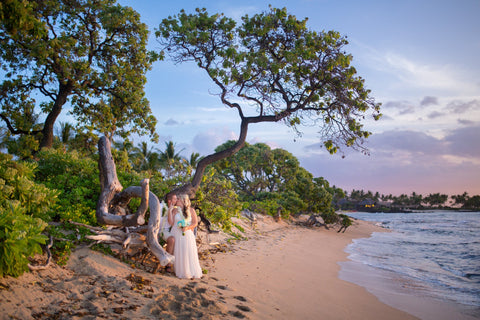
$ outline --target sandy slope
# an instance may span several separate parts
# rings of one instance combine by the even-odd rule
[[[26,274],[17,279],[7,277],[0,280],[0,319],[189,319],[193,318],[210,319],[274,319],[374,319],[381,315],[385,319],[414,319],[410,315],[381,303],[373,296],[360,287],[338,279],[338,261],[347,259],[343,249],[353,238],[367,237],[377,228],[365,222],[357,222],[343,234],[322,228],[308,229],[291,223],[279,222],[266,218],[259,220],[255,229],[244,219],[235,220],[243,228],[247,241],[238,241],[229,246],[227,252],[208,255],[200,263],[208,272],[201,280],[180,280],[172,275],[163,273],[153,274],[126,264],[113,257],[107,256],[84,247],[76,250],[65,267],[53,266],[46,270]],[[200,252],[213,247],[206,243],[224,243],[228,237],[223,234],[209,235],[201,234]]]

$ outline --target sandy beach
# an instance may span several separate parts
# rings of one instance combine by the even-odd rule
[[[361,287],[339,279],[338,274],[340,267],[337,262],[347,260],[347,254],[342,250],[355,238],[369,237],[373,231],[385,231],[367,222],[356,221],[353,227],[348,228],[346,233],[337,233],[335,229],[310,229],[302,227],[287,227],[277,224],[277,228],[265,232],[260,236],[245,243],[239,244],[239,248],[233,253],[222,254],[217,260],[213,275],[222,281],[226,281],[234,292],[251,298],[255,312],[249,315],[253,319],[374,319],[381,315],[385,319],[416,319],[415,317],[379,302],[377,298]]]
[[[239,219],[235,222],[242,226],[247,240],[230,241],[223,253],[205,254],[201,264],[207,273],[201,280],[181,280],[170,274],[161,273],[153,274],[127,264],[117,259],[83,247],[74,251],[67,265],[63,267],[54,265],[46,270],[26,274],[17,279],[8,277],[0,279],[0,319],[188,319],[192,318],[217,319],[369,319],[381,317],[387,319],[417,319],[411,315],[382,303],[373,295],[360,286],[339,279],[338,275],[340,268],[338,262],[348,260],[344,249],[354,238],[369,237],[371,232],[383,230],[367,222],[357,221],[344,233],[337,233],[335,229],[311,228],[285,222],[276,222],[269,218],[262,218],[253,229],[247,220]],[[201,237],[200,252],[225,242],[228,237],[222,234]]]

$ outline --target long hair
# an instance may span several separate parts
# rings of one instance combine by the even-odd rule
[[[181,200],[184,205],[184,212],[182,212],[183,215],[186,220],[190,220],[191,218],[191,211],[190,213],[191,202],[188,195],[186,194],[181,194],[177,196],[177,197],[181,199]]]

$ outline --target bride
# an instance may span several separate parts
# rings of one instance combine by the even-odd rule
[[[176,276],[180,278],[202,278],[202,270],[199,262],[195,236],[193,232],[198,223],[197,216],[195,210],[191,206],[190,198],[185,193],[177,196],[177,201],[176,206],[173,210],[169,210],[168,221],[172,227],[172,233],[175,239],[174,253],[175,257],[174,267]]]

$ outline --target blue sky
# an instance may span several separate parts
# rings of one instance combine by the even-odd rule
[[[377,102],[381,102],[384,116],[380,121],[365,121],[365,127],[374,134],[368,139],[369,156],[347,150],[345,159],[338,155],[329,155],[321,147],[316,128],[304,128],[302,137],[297,137],[292,130],[281,124],[259,124],[250,126],[247,141],[251,143],[261,142],[288,150],[300,160],[301,165],[317,177],[323,176],[332,184],[347,190],[360,189],[395,195],[414,192],[425,194],[436,193],[458,194],[466,191],[471,195],[480,194],[480,31],[480,0],[355,1],[312,0],[308,1],[228,1],[224,0],[196,1],[168,1],[122,0],[120,4],[131,6],[141,14],[142,21],[149,25],[152,34],[149,45],[151,49],[160,48],[153,34],[163,18],[176,14],[183,8],[190,14],[197,7],[205,7],[210,14],[222,13],[239,21],[244,14],[252,15],[267,10],[270,3],[275,7],[286,7],[290,13],[301,19],[308,17],[307,27],[314,30],[335,30],[348,37],[349,45],[344,49],[353,55],[352,63]],[[164,150],[164,141],[172,140],[187,157],[194,151],[206,156],[218,145],[238,136],[240,122],[236,112],[224,107],[216,95],[216,86],[193,64],[175,65],[168,60],[155,63],[148,75],[146,94],[158,122],[157,131],[161,138],[157,147]]]

